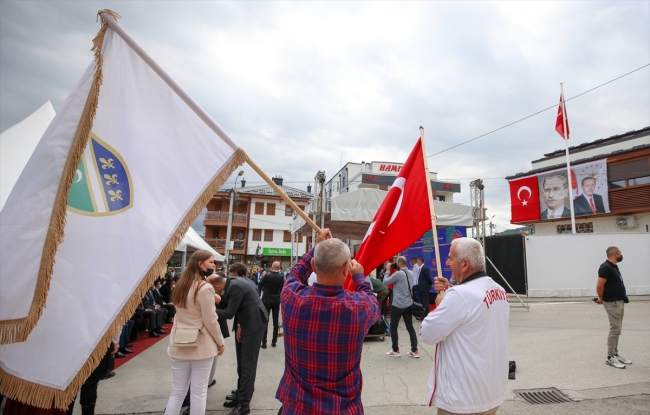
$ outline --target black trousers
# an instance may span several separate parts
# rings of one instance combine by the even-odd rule
[[[272,314],[273,324],[273,331],[272,344],[276,344],[277,342],[279,327],[279,319],[280,303],[275,304],[264,304],[268,315],[271,316]],[[268,326],[269,322],[267,320],[267,323],[262,340],[262,344],[265,345],[267,344],[267,340]]]
[[[420,291],[420,297],[422,305],[423,305],[424,311],[422,318],[423,319],[428,315],[429,311],[429,292],[424,292]]]
[[[137,340],[138,332],[139,330],[143,329],[142,324],[143,326],[144,319],[143,314],[143,310],[139,309],[136,309],[134,314],[132,318],[131,318],[135,323],[130,333],[130,341],[133,342]]]
[[[168,312],[167,313],[165,321],[166,322],[171,322],[171,319],[173,319],[176,313],[176,309],[175,305],[171,304],[165,304],[160,307]]]
[[[417,345],[417,337],[412,322],[412,315],[410,307],[402,309],[392,305],[390,311],[390,331],[392,343],[392,348],[395,352],[399,351],[398,336],[398,331],[397,331],[400,318],[403,316],[406,327],[410,337],[411,351],[414,352],[418,350]]]
[[[103,379],[109,371],[112,356],[109,348],[97,367],[83,384],[80,391],[80,399],[79,399],[82,410],[82,415],[94,415],[94,409],[97,398],[97,388],[99,381]],[[76,398],[70,404],[68,408],[67,415],[72,415],[74,405]]]
[[[258,359],[264,330],[260,328],[258,331],[242,336],[241,349],[240,355],[241,359],[241,370],[239,378],[238,391],[238,400],[240,406],[246,406],[250,404],[253,395]]]

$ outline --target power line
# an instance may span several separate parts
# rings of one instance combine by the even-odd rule
[[[476,137],[453,146],[446,149],[430,155],[426,157],[428,158],[440,154],[476,140],[525,120],[532,117],[551,109],[555,108],[560,104],[556,103],[549,107],[541,110],[530,115],[505,125],[501,127]],[[572,100],[597,89],[631,74],[640,70],[646,67],[650,66],[650,64],[647,64],[618,77],[604,83],[581,93],[565,100],[565,102]]]

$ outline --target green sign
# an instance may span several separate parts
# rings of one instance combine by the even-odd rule
[[[291,256],[291,249],[287,248],[263,248],[263,250],[262,254],[265,256],[287,256],[287,257]]]

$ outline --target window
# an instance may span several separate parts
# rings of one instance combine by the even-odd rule
[[[445,202],[445,196],[436,196],[436,198],[438,201]]]
[[[253,241],[261,241],[262,231],[261,229],[253,229],[252,238]]]
[[[284,242],[291,242],[291,233],[288,231],[284,231],[283,243]]]
[[[630,179],[628,180],[628,184],[631,186],[645,184],[649,184],[650,182],[650,176],[644,176],[646,177],[641,177]]]
[[[275,203],[267,203],[266,215],[274,216],[275,214]]]
[[[262,202],[255,202],[255,214],[258,215],[263,215],[264,213],[264,203]]]
[[[244,238],[244,231],[237,231],[237,240],[243,240]]]
[[[267,230],[264,230],[264,241],[268,242],[272,242],[273,240],[273,230]]]
[[[593,222],[585,222],[583,223],[576,223],[576,233],[593,233]],[[569,222],[569,224],[565,224],[557,225],[557,234],[572,234],[572,226]]]
[[[285,216],[293,216],[291,215],[295,212],[294,211],[291,207],[287,205],[285,209]]]

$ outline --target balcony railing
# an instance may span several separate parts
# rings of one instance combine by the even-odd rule
[[[217,249],[225,249],[226,243],[226,239],[212,238],[205,238],[205,240],[208,244]],[[243,250],[245,241],[243,240],[233,240],[231,241],[235,243],[234,244],[233,250]]]
[[[206,212],[204,220],[215,220],[221,222],[228,222],[229,212]],[[233,213],[233,223],[247,223],[247,214],[237,213]]]

